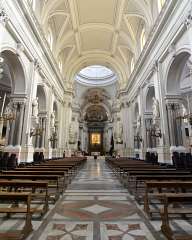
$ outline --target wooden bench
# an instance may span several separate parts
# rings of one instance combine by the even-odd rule
[[[173,174],[175,175],[176,173],[183,174],[188,174],[191,172],[187,171],[178,171],[175,169],[165,169],[155,168],[151,168],[147,167],[149,168],[134,168],[124,169],[121,179],[120,179],[122,183],[123,183],[126,187],[129,180],[129,178],[135,175],[154,175],[159,173],[160,174],[166,175],[167,174]]]
[[[129,177],[128,187],[129,191],[135,196],[136,200],[137,200],[143,199],[145,184],[144,186],[145,181],[152,180],[162,181],[167,180],[167,181],[176,180],[187,181],[191,181],[192,179],[192,174],[188,173],[189,174],[185,173],[185,174],[175,172],[175,174],[162,174],[158,173],[154,174],[143,174],[133,175],[130,179]]]
[[[24,172],[28,171],[43,172],[56,172],[57,175],[57,172],[61,172],[62,171],[64,175],[65,179],[65,183],[67,184],[69,182],[70,183],[72,179],[73,175],[73,173],[71,169],[72,168],[66,167],[62,167],[58,168],[60,167],[51,166],[51,167],[46,166],[42,167],[44,166],[38,166],[40,167],[34,166],[33,167],[29,166],[31,167],[27,167],[17,168],[13,170],[15,171]]]
[[[5,213],[9,215],[11,214],[22,213],[26,215],[25,219],[25,223],[23,228],[22,230],[7,232],[3,233],[2,231],[0,234],[0,239],[5,240],[11,239],[15,239],[22,240],[26,238],[32,231],[33,230],[31,221],[32,215],[36,210],[31,208],[31,193],[23,193],[13,192],[15,193],[9,192],[0,192],[0,198],[1,204],[0,209],[0,213]],[[3,205],[2,203],[6,204],[9,203],[13,203],[16,201],[23,204],[23,201],[26,205],[26,207],[18,207],[20,206],[14,207],[5,207],[1,206]]]
[[[24,192],[23,191],[31,192],[31,197],[33,200],[40,199],[41,199],[41,205],[43,201],[43,207],[42,209],[38,209],[38,213],[40,213],[42,217],[48,210],[49,209],[48,200],[48,184],[47,182],[33,181],[22,181],[16,180],[12,181],[8,180],[1,180],[0,178],[0,187],[2,191],[13,192],[20,191]],[[38,192],[36,191],[39,190]]]
[[[74,177],[76,174],[78,170],[78,167],[76,165],[66,164],[53,164],[55,165],[51,164],[42,164],[38,165],[40,164],[36,164],[32,166],[29,167],[36,168],[54,168],[52,169],[57,168],[66,168],[70,170],[68,170],[72,177]]]
[[[22,171],[17,171],[11,170],[9,171],[2,171],[2,174],[5,175],[23,175],[21,174],[26,175],[33,175],[40,176],[47,175],[45,176],[50,175],[50,176],[53,175],[58,175],[60,179],[59,178],[61,187],[60,189],[62,194],[63,193],[65,188],[66,188],[67,184],[67,180],[65,178],[65,173],[62,171],[35,171],[31,170],[33,171],[24,171],[22,174]]]
[[[21,174],[23,175],[6,174],[2,174],[1,176],[0,174],[0,179],[13,180],[25,180],[40,181],[44,181],[48,182],[48,191],[49,199],[54,201],[55,203],[59,198],[61,192],[62,194],[62,190],[59,189],[62,189],[63,185],[60,186],[60,176],[56,175],[27,175]],[[55,191],[50,191],[50,190],[54,190]]]
[[[167,193],[162,196],[159,197],[163,205],[163,206],[160,210],[161,218],[162,222],[161,229],[164,234],[167,238],[169,240],[190,240],[192,239],[192,235],[186,235],[188,234],[180,235],[176,235],[172,230],[169,224],[169,215],[172,214],[192,214],[192,205],[191,207],[192,201],[192,193]],[[180,203],[181,204],[188,203],[191,205],[187,207],[176,207],[175,209],[174,204],[176,203]],[[173,207],[170,207],[170,204],[173,204]]]
[[[164,193],[168,193],[175,192],[175,193],[179,192],[181,193],[186,191],[187,190],[192,190],[192,181],[177,181],[179,180],[172,181],[174,180],[168,181],[156,181],[152,180],[154,181],[145,181],[145,187],[144,206],[144,210],[149,217],[151,217],[153,213],[158,213],[161,211],[157,208],[153,209],[150,209],[150,200],[153,199],[160,198]]]

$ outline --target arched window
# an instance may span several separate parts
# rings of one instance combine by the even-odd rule
[[[160,12],[165,2],[165,0],[158,0],[158,8],[159,12]]]
[[[131,72],[133,72],[135,65],[134,58],[132,56],[131,63]]]
[[[140,39],[141,49],[142,50],[146,42],[146,37],[145,28],[142,29],[144,30],[142,30]]]

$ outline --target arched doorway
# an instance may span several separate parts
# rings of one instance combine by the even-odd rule
[[[1,144],[0,142],[1,148],[5,151],[12,152],[16,148],[20,149],[21,147],[23,132],[23,125],[25,109],[25,103],[26,99],[25,94],[25,79],[24,70],[19,58],[15,53],[9,50],[4,50],[0,56],[0,67],[1,71],[0,76],[0,110],[1,108],[0,117],[0,138]]]
[[[169,140],[170,146],[183,146],[189,148],[191,144],[191,135],[192,137],[191,130],[192,121],[191,114],[192,95],[191,86],[191,75],[192,63],[190,58],[190,54],[187,52],[182,52],[176,56],[171,65],[168,72],[167,79],[166,90],[167,94],[166,99],[166,105],[168,120]]]

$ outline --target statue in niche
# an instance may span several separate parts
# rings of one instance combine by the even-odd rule
[[[39,108],[38,99],[39,98],[35,98],[32,102],[32,116],[34,117],[38,117]]]
[[[50,127],[53,128],[55,127],[55,111],[53,111],[50,116]]]
[[[137,123],[136,128],[136,134],[139,135],[140,134],[141,124],[141,117],[139,114],[137,117],[137,121],[136,125]]]
[[[153,99],[153,103],[152,107],[153,115],[153,124],[155,124],[157,119],[161,118],[160,117],[159,102],[154,96]]]

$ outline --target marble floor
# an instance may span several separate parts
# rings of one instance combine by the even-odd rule
[[[105,164],[104,160],[100,159],[101,160],[88,160],[86,164],[69,186],[61,198],[57,201],[56,205],[52,205],[50,210],[42,220],[37,219],[33,219],[33,224],[34,230],[27,240],[156,240],[163,240],[165,239],[161,233],[160,228],[160,221],[158,220],[149,221],[145,216],[142,205],[138,205],[133,198],[112,174],[110,170]],[[173,227],[177,227],[182,231],[190,231],[191,224],[185,221],[181,222],[174,221]],[[23,220],[14,222],[12,219],[12,226],[20,228]],[[0,223],[0,228],[7,226],[5,221]],[[180,223],[182,223],[182,228],[180,227]]]

